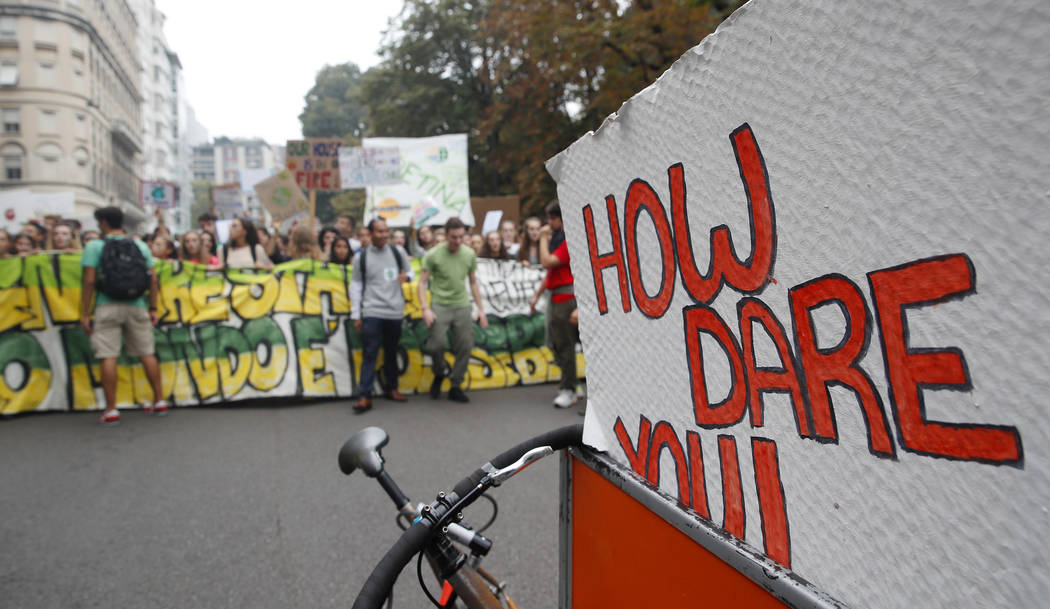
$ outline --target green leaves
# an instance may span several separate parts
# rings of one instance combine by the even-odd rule
[[[401,13],[392,22],[380,51],[383,61],[363,74],[352,64],[325,67],[308,95],[301,119],[305,136],[420,137],[450,133],[469,134],[471,195],[519,194],[525,213],[537,213],[555,194],[555,185],[544,170],[544,162],[583,134],[596,128],[627,99],[650,84],[682,54],[708,34],[743,0],[632,0],[405,0]],[[349,199],[341,206],[356,207]]]

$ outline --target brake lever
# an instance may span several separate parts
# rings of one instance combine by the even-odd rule
[[[542,446],[531,450],[522,455],[517,461],[501,469],[494,472],[489,475],[489,481],[492,486],[498,486],[533,463],[554,452],[553,448],[549,446]]]

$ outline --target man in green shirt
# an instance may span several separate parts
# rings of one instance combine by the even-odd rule
[[[89,242],[82,253],[82,327],[91,338],[91,343],[96,356],[101,362],[101,380],[107,407],[99,419],[102,424],[116,424],[121,419],[116,405],[117,363],[123,341],[129,356],[140,358],[154,393],[154,400],[146,409],[161,415],[166,414],[170,403],[161,399],[162,391],[159,365],[155,352],[153,328],[158,322],[157,311],[158,283],[153,268],[153,261],[148,247],[140,241],[133,241],[144,257],[149,279],[148,293],[134,298],[123,300],[113,298],[101,291],[96,292],[96,280],[105,272],[100,268],[106,241],[128,238],[123,229],[123,213],[117,206],[97,209],[94,214],[104,238]],[[94,323],[92,323],[92,308],[94,304]]]
[[[470,402],[462,387],[474,341],[470,299],[467,294],[465,280],[469,279],[471,291],[477,310],[478,322],[484,330],[488,325],[475,273],[477,266],[476,254],[472,248],[463,246],[466,228],[462,221],[454,217],[445,224],[445,240],[431,249],[423,258],[418,290],[419,302],[424,303],[423,318],[429,330],[427,350],[432,359],[434,378],[430,391],[432,400],[440,397],[442,383],[445,377],[445,352],[449,346],[448,334],[451,328],[454,362],[449,377],[451,384],[448,399],[459,402]],[[426,289],[428,278],[430,282],[431,301],[427,306]]]

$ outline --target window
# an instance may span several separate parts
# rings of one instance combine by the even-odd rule
[[[44,180],[57,180],[59,176],[59,163],[62,156],[62,152],[60,147],[53,143],[45,143],[38,147],[35,154],[39,158],[40,178]]]
[[[86,41],[87,36],[85,32],[75,29],[72,31],[71,44],[71,54],[76,57],[83,59],[85,55],[85,50],[87,46]]]
[[[58,117],[57,110],[51,109],[40,109],[39,115],[38,130],[40,133],[53,134],[58,134]]]
[[[14,61],[6,60],[4,61],[0,61],[0,86],[16,86],[18,83],[18,64]]]
[[[76,114],[75,133],[75,138],[86,141],[88,138],[88,123],[85,114]]]
[[[0,41],[17,41],[17,18],[14,16],[0,16]]]
[[[167,157],[165,151],[161,150],[155,150],[155,161],[157,166],[161,168],[165,167],[167,163]]]
[[[86,87],[86,80],[84,70],[76,66],[73,70],[73,88],[76,93],[87,94]]]
[[[157,121],[155,127],[155,131],[156,137],[161,138],[164,136],[164,125],[161,121]]]
[[[18,134],[20,131],[20,112],[19,108],[5,108],[2,110],[3,130],[4,134]]]
[[[57,23],[53,21],[47,21],[40,19],[34,20],[34,40],[38,48],[57,48]]]
[[[86,167],[88,163],[89,159],[89,154],[86,149],[82,148],[77,148],[74,152],[72,156],[78,166],[82,167]]]
[[[8,181],[19,181],[23,179],[23,175],[24,151],[20,145],[11,143],[0,148],[0,156],[2,159],[4,170],[4,178]]]
[[[37,85],[45,87],[51,87],[55,86],[55,64],[52,62],[38,62]]]
[[[155,108],[158,110],[163,110],[164,104],[164,97],[159,94],[155,94]]]

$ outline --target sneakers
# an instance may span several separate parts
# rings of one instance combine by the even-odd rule
[[[146,414],[154,414],[157,416],[166,416],[171,405],[169,401],[165,400],[161,400],[154,403],[144,404],[143,407]]]
[[[575,391],[571,389],[560,389],[553,401],[554,408],[568,408],[574,405],[577,400]]]
[[[430,389],[430,397],[435,400],[440,398],[441,390],[441,386],[445,376],[435,376]]]
[[[448,400],[462,403],[466,403],[470,402],[469,397],[465,394],[461,388],[453,386],[450,390],[448,394]]]
[[[586,385],[582,383],[576,384],[575,392],[576,398],[579,399],[586,397]]]
[[[99,419],[99,423],[106,426],[112,426],[120,423],[120,413],[116,408],[111,410],[107,410],[103,412]]]

